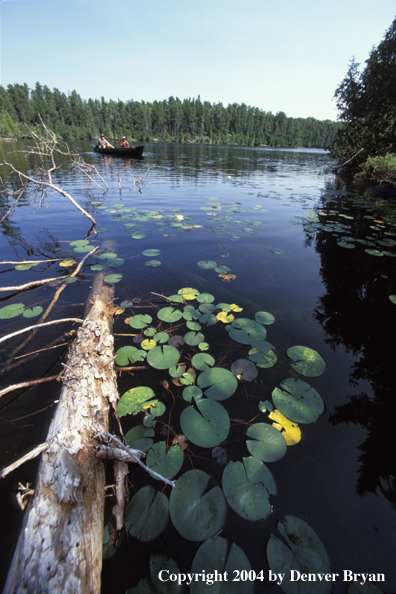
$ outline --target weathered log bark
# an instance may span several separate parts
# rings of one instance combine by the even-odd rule
[[[113,289],[103,284],[103,274],[95,279],[90,301],[92,306],[72,346],[63,377],[63,385],[59,403],[47,435],[48,449],[43,453],[33,500],[25,518],[5,587],[4,593],[63,593],[99,593],[102,561],[102,541],[103,535],[105,474],[103,461],[95,456],[95,434],[108,431],[109,408],[116,405],[118,397],[115,373],[113,367],[112,307]]]

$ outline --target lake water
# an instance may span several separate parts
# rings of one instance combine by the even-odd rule
[[[107,193],[68,172],[61,173],[54,179],[96,218],[99,235],[89,235],[90,244],[114,253],[125,262],[108,272],[123,275],[115,285],[116,304],[139,297],[143,301],[115,318],[114,334],[140,333],[124,323],[129,316],[143,313],[153,315],[164,306],[164,299],[187,287],[214,296],[213,304],[235,304],[243,310],[234,317],[253,319],[257,312],[270,312],[275,322],[266,326],[268,342],[272,344],[278,360],[274,366],[260,369],[254,381],[239,380],[235,394],[221,402],[231,419],[230,431],[222,443],[231,464],[250,456],[246,443],[246,432],[252,423],[273,423],[258,407],[288,377],[308,382],[321,396],[326,408],[316,422],[300,424],[302,439],[279,460],[267,463],[276,483],[277,494],[270,497],[271,511],[264,520],[247,521],[229,506],[220,536],[242,548],[257,575],[263,569],[265,581],[255,581],[255,593],[279,592],[277,585],[268,582],[267,544],[271,533],[280,536],[276,526],[288,516],[300,518],[315,531],[327,551],[332,572],[340,575],[333,584],[335,594],[346,594],[350,583],[342,580],[344,569],[359,573],[385,574],[386,581],[376,585],[388,594],[396,591],[395,549],[396,461],[394,430],[396,407],[394,395],[394,337],[396,333],[396,306],[388,297],[395,295],[396,217],[395,204],[349,192],[330,171],[329,156],[323,151],[165,145],[146,145],[142,162],[95,155],[89,143],[77,146],[88,163],[94,164],[109,186]],[[92,224],[65,198],[49,195],[44,209],[22,197],[13,213],[2,223],[1,262],[85,256],[68,243],[86,238]],[[0,468],[7,465],[43,441],[61,388],[52,381],[22,394],[13,392],[0,400]],[[103,592],[122,593],[149,575],[149,555],[164,554],[175,560],[180,572],[189,573],[200,543],[182,537],[170,521],[160,536],[147,543],[127,536],[117,554],[104,562]],[[0,345],[1,386],[59,373],[72,324],[40,330],[29,342],[25,334]],[[180,413],[190,405],[181,397],[183,386],[174,385],[168,371],[151,369],[120,374],[120,394],[136,386],[150,386],[168,409],[155,426],[155,441],[168,440],[171,430],[180,435]],[[14,500],[18,481],[34,483],[37,460],[22,467],[1,482],[2,547],[1,578],[5,579],[23,517]],[[200,320],[201,329],[216,364],[228,370],[234,361],[247,358],[250,346],[236,342],[222,321],[209,325]],[[78,281],[67,286],[47,320],[82,316],[94,273],[89,266],[105,263],[97,258],[87,263]],[[72,270],[47,262],[27,270],[15,270],[13,264],[1,264],[1,286],[12,286],[43,278],[52,278]],[[179,475],[194,468],[205,471],[220,488],[225,465],[212,458],[212,448],[190,444]],[[322,374],[306,377],[293,369],[286,350],[298,344],[319,353],[327,366]],[[57,288],[46,285],[20,294],[1,292],[0,308],[22,302],[26,308],[48,307]],[[132,495],[146,484],[171,492],[138,468],[131,473]],[[20,316],[0,321],[0,337],[37,322]],[[7,151],[23,148],[22,143],[0,145],[0,156],[27,170],[20,154],[4,156]],[[143,413],[122,418],[125,431],[142,422]],[[209,262],[215,262],[222,272],[236,277],[225,283]],[[132,343],[129,337],[115,336],[116,349]],[[184,319],[171,326],[185,335]],[[141,254],[148,249],[160,251],[154,257]],[[166,379],[172,395],[159,384]],[[146,265],[153,258],[161,263],[153,267]],[[51,345],[55,348],[24,357]]]

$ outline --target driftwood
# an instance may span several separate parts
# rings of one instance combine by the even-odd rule
[[[58,594],[99,593],[101,586],[102,546],[104,515],[104,499],[105,475],[103,461],[96,457],[94,449],[96,435],[108,431],[109,408],[116,406],[118,396],[113,365],[112,309],[113,287],[103,285],[103,272],[94,281],[91,299],[92,306],[73,343],[64,373],[60,400],[49,430],[46,441],[48,447],[42,456],[34,496],[24,521],[5,587],[4,593],[45,593]]]

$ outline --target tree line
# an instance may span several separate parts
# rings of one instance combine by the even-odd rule
[[[320,148],[330,148],[340,124],[330,120],[320,121],[314,118],[291,118],[281,111],[275,114],[244,104],[230,104],[226,107],[221,103],[212,103],[191,98],[182,100],[171,96],[166,100],[150,102],[130,100],[124,102],[120,100],[90,99],[84,101],[75,90],[66,94],[55,88],[51,90],[37,82],[34,89],[30,89],[26,83],[9,85],[5,89],[0,85],[0,137],[20,137],[27,134],[25,124],[34,129],[40,126],[40,119],[58,135],[65,139],[86,140],[96,139],[101,131],[110,139],[119,139],[124,135],[133,141],[142,142],[157,140],[169,142],[208,142],[212,143],[295,148],[299,147]]]
[[[351,60],[347,74],[336,90],[335,96],[340,114],[339,118],[343,124],[342,128],[338,131],[332,154],[337,161],[339,169],[345,168],[355,178],[367,181],[392,183],[396,185],[396,17],[379,44],[373,48],[366,62],[366,66],[362,70],[354,59]]]

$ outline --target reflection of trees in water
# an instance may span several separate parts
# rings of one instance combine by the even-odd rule
[[[321,256],[321,275],[327,292],[320,298],[315,317],[321,324],[327,335],[326,341],[334,350],[341,345],[356,358],[350,378],[350,385],[358,386],[360,381],[366,381],[371,385],[372,395],[362,392],[356,395],[347,395],[347,403],[337,407],[329,419],[332,424],[353,423],[366,429],[368,438],[358,447],[360,466],[356,489],[359,494],[382,492],[396,509],[396,443],[394,437],[394,427],[396,416],[396,402],[394,374],[395,353],[394,348],[394,338],[396,334],[396,308],[389,300],[389,295],[396,292],[395,259],[390,257],[373,257],[364,252],[364,246],[359,246],[354,249],[344,249],[335,244],[337,239],[330,233],[319,231],[316,237],[316,250]],[[371,221],[362,217],[367,211],[354,212],[352,236],[363,238],[370,230]],[[335,203],[327,208],[336,209]],[[344,202],[342,212],[347,213]]]

